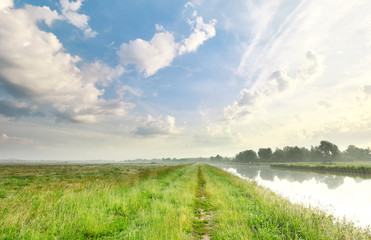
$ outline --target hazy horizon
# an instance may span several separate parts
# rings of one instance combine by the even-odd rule
[[[14,158],[21,159],[87,160],[92,159],[112,160],[192,157],[233,156],[240,151],[262,147],[279,148],[286,146],[310,147],[318,145],[321,140],[328,140],[344,151],[349,144],[364,148],[371,147],[371,29],[370,0],[340,1],[331,0],[271,1],[238,0],[233,2],[196,0],[188,1],[153,0],[149,1],[85,1],[1,0],[0,5],[0,159]]]

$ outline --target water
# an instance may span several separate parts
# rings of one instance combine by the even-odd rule
[[[332,215],[340,221],[342,220],[351,221],[357,226],[365,227],[371,225],[371,179],[364,179],[357,177],[340,176],[329,174],[323,174],[307,172],[280,170],[273,169],[268,166],[253,166],[241,164],[230,164],[226,165],[220,164],[215,164],[214,166],[221,168],[231,173],[247,180],[253,180],[259,185],[268,188],[274,192],[290,200],[291,202],[305,205],[303,206],[320,208],[327,213]]]

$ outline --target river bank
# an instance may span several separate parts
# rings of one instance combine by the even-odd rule
[[[0,238],[11,239],[84,239],[88,238],[101,239],[116,239],[120,238],[131,239],[370,239],[370,232],[364,229],[356,228],[348,223],[338,223],[319,210],[306,208],[300,205],[293,204],[268,190],[258,186],[253,182],[246,181],[214,167],[202,164],[171,166],[137,166],[115,165],[90,166],[86,168],[68,166],[74,169],[67,169],[62,165],[59,170],[57,166],[31,169],[7,168],[0,169]]]
[[[337,174],[348,175],[367,176],[371,178],[371,165],[365,164],[360,164],[338,163],[329,164],[313,163],[274,163],[270,165],[272,168],[292,170],[299,171],[309,171],[327,173],[332,173]]]

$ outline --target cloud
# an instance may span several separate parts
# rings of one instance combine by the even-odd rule
[[[228,120],[233,120],[246,117],[246,116],[250,114],[254,108],[258,103],[262,95],[262,93],[258,91],[256,91],[245,89],[241,89],[239,99],[231,104],[224,108],[223,113],[224,118]]]
[[[94,38],[97,34],[97,32],[93,31],[88,24],[89,18],[89,16],[82,14],[77,13],[77,12],[81,7],[84,0],[68,1],[70,0],[60,0],[60,3],[62,7],[62,13],[69,23],[70,23],[83,31],[84,31],[84,36],[87,38]]]
[[[307,81],[311,81],[322,75],[323,71],[324,73],[323,57],[316,54],[309,50],[306,54],[306,64],[301,67],[298,74],[297,78],[301,81],[305,82]]]
[[[142,126],[138,127],[133,133],[138,136],[143,136],[164,135],[171,135],[178,134],[182,131],[181,130],[175,126],[175,118],[171,116],[165,116],[167,117],[160,116],[157,118],[152,117],[154,116],[148,115],[146,120],[143,122]]]
[[[63,16],[59,15],[57,11],[53,10],[53,11],[48,7],[44,6],[42,7],[25,4],[25,10],[28,14],[31,20],[32,18],[33,22],[44,21],[49,27],[53,24],[55,20],[62,20],[64,19]]]
[[[4,9],[0,11],[0,25],[2,29],[0,33],[0,82],[2,86],[13,98],[25,100],[44,109],[53,109],[58,117],[74,121],[86,121],[90,122],[97,121],[100,116],[113,114],[123,116],[134,104],[112,100],[106,101],[102,96],[105,90],[96,88],[95,83],[107,84],[124,71],[121,67],[111,69],[105,64],[98,62],[92,64],[92,71],[103,71],[92,78],[92,72],[80,70],[76,65],[81,59],[77,56],[73,56],[65,52],[62,45],[54,34],[40,30],[35,22],[41,19],[51,23],[53,19],[57,19],[55,13],[46,9],[42,9],[42,15],[30,15],[26,6],[26,9]],[[76,5],[69,8],[76,9]],[[26,108],[22,110],[27,114]],[[18,108],[18,113],[22,112]]]
[[[29,145],[33,143],[33,141],[32,139],[17,137],[13,137],[6,135],[8,134],[2,133],[0,136],[0,144],[9,143],[27,145]]]
[[[124,43],[122,44],[118,53],[122,63],[125,65],[131,64],[135,64],[141,72],[143,72],[147,77],[152,75],[162,68],[169,66],[172,62],[176,55],[177,44],[175,43],[173,34],[169,32],[165,31],[165,32],[156,33],[150,41],[146,41],[141,39],[137,39],[128,43],[129,44]]]
[[[98,84],[105,87],[111,84],[113,80],[119,78],[125,71],[125,69],[120,65],[119,65],[114,68],[112,68],[106,64],[101,61],[94,61],[96,62],[84,64],[81,68],[84,78],[91,82],[91,83]]]
[[[327,101],[323,100],[321,100],[317,102],[318,105],[323,107],[327,109],[330,109],[332,106],[332,104]]]
[[[163,26],[156,24],[156,31],[161,31],[154,35],[150,41],[146,41],[142,39],[137,39],[128,43],[123,43],[117,53],[121,59],[121,63],[125,65],[133,64],[147,77],[152,75],[161,69],[170,66],[175,57],[186,53],[195,52],[202,43],[216,35],[215,27],[216,21],[215,18],[208,23],[204,23],[202,17],[198,17],[195,15],[195,20],[189,20],[188,22],[193,29],[193,31],[188,38],[183,39],[179,43],[175,41],[174,34],[165,30]]]
[[[198,145],[196,146],[202,145],[207,148],[213,148],[216,146],[214,145],[224,146],[233,144],[234,145],[239,145],[240,142],[241,144],[241,134],[238,132],[233,132],[228,124],[222,124],[218,123],[216,124],[212,124],[206,127],[207,128],[203,131],[199,131],[198,134],[193,137],[193,141]],[[220,149],[219,149],[218,151],[224,151]]]
[[[134,88],[129,86],[123,85],[118,85],[120,86],[116,86],[116,92],[119,97],[119,99],[123,100],[124,99],[128,96],[126,95],[136,96],[138,96],[137,97],[142,95],[142,91],[139,89]]]
[[[42,115],[38,110],[37,106],[29,106],[27,103],[19,101],[9,101],[4,99],[0,99],[0,114],[11,118],[17,118],[25,116],[34,116],[39,115],[37,116],[42,116]]]
[[[271,80],[276,84],[278,92],[282,92],[288,89],[290,82],[292,82],[292,80],[291,78],[287,76],[287,72],[284,70],[280,70],[273,72],[269,78],[269,80]]]
[[[14,1],[12,0],[2,0],[0,3],[0,10],[5,10],[13,7],[14,5]]]
[[[202,17],[196,17],[196,21],[189,21],[189,24],[193,27],[193,31],[188,38],[182,40],[182,43],[179,48],[178,55],[182,55],[186,53],[195,52],[199,46],[209,39],[214,37],[216,34],[215,26],[216,22],[215,18],[208,23],[204,23]]]
[[[308,82],[312,81],[322,74],[324,69],[322,56],[317,55],[311,51],[307,51],[305,59],[306,59],[305,63],[296,70],[297,74],[294,78],[291,78],[284,69],[278,70],[271,73],[267,80],[263,82],[254,89],[256,90],[241,89],[238,100],[229,105],[223,109],[223,115],[225,119],[233,120],[245,118],[248,114],[253,114],[253,110],[256,110],[257,103],[270,103],[278,98],[282,98],[284,93],[289,92],[288,90],[293,88],[301,84],[308,84]]]
[[[365,85],[365,87],[364,85],[362,89],[365,94],[370,95],[371,95],[371,85]]]

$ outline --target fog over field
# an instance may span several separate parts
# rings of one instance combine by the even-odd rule
[[[342,152],[351,144],[361,148],[371,147],[371,8],[371,0],[341,1],[327,0],[227,1],[213,0],[173,1],[169,0],[145,1],[112,0],[108,1],[88,1],[0,0],[0,159],[16,158],[21,159],[86,160],[97,159],[108,160],[197,157],[230,156],[247,149],[270,148],[293,146],[309,148],[324,139],[336,143]]]

